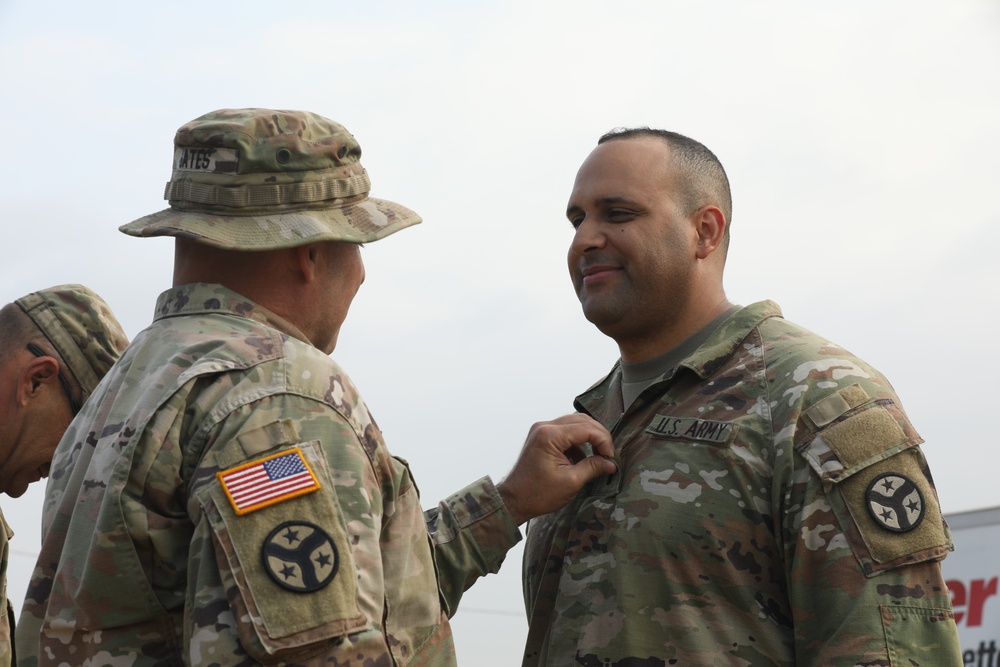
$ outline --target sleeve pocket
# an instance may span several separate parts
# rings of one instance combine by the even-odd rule
[[[846,538],[866,575],[871,576],[912,563],[941,559],[953,548],[950,533],[944,521],[924,456],[918,446],[922,441],[893,402],[873,401],[852,409],[817,432],[799,451],[822,481],[828,501],[837,517]]]
[[[956,636],[954,616],[951,609],[894,605],[882,605],[880,610],[891,665],[896,665],[963,664],[962,656],[955,640]],[[949,652],[953,653],[953,659],[946,662],[940,660]]]
[[[358,607],[356,574],[345,525],[333,485],[320,473],[321,489],[308,495],[292,498],[249,513],[237,514],[221,485],[215,484],[201,502],[211,526],[215,551],[220,573],[244,649],[256,660],[265,664],[300,659],[342,642],[346,634],[364,629],[368,623]],[[305,452],[311,449],[311,443],[299,445]]]

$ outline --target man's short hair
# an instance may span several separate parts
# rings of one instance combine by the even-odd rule
[[[664,141],[670,146],[672,163],[677,167],[677,173],[680,179],[679,188],[685,213],[690,213],[707,204],[711,204],[719,207],[727,221],[724,243],[728,246],[730,225],[732,216],[732,200],[729,180],[721,163],[714,153],[701,143],[679,133],[646,127],[616,128],[602,135],[598,141],[599,145],[609,141],[646,137],[658,138]]]

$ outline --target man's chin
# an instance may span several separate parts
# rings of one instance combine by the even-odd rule
[[[621,319],[622,315],[620,303],[612,299],[604,297],[598,298],[590,298],[584,297],[580,299],[583,313],[586,319],[596,326],[600,327],[604,324],[613,322]]]
[[[26,491],[28,486],[27,484],[16,484],[7,488],[3,491],[6,495],[12,498],[18,498],[23,495]]]
[[[21,479],[11,480],[10,485],[2,491],[11,498],[17,498],[23,495],[31,484],[35,483],[47,477],[49,469],[49,464],[45,464],[31,472],[29,479]]]
[[[607,336],[614,338],[614,334],[621,322],[621,317],[620,313],[600,308],[587,308],[585,307],[583,311],[585,318],[595,326],[600,331]]]

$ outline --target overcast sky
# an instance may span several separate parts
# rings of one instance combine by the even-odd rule
[[[0,162],[0,303],[60,282],[83,282],[105,296],[132,337],[149,323],[155,297],[170,284],[172,242],[123,236],[117,226],[163,207],[176,127],[212,109],[251,106],[311,110],[344,123],[362,145],[375,196],[397,200],[422,214],[425,223],[363,249],[368,273],[334,353],[361,389],[393,452],[411,461],[426,507],[485,473],[499,480],[511,466],[530,424],[572,411],[572,398],[611,368],[618,349],[582,318],[564,264],[572,230],[563,213],[576,170],[602,133],[615,126],[651,125],[689,134],[716,152],[730,174],[735,202],[726,292],[734,303],[777,300],[787,316],[863,357],[889,377],[922,436],[945,513],[1000,505],[996,481],[1000,452],[991,419],[1000,395],[993,336],[1000,328],[1000,202],[1000,6],[995,0],[792,2],[591,2],[220,2],[0,1],[0,110],[5,155]],[[500,573],[470,591],[454,622],[461,663],[486,667],[518,664],[525,630],[519,587],[520,550],[515,550]],[[38,544],[42,483],[17,500],[3,498],[2,509],[16,532],[9,591],[18,607]]]

